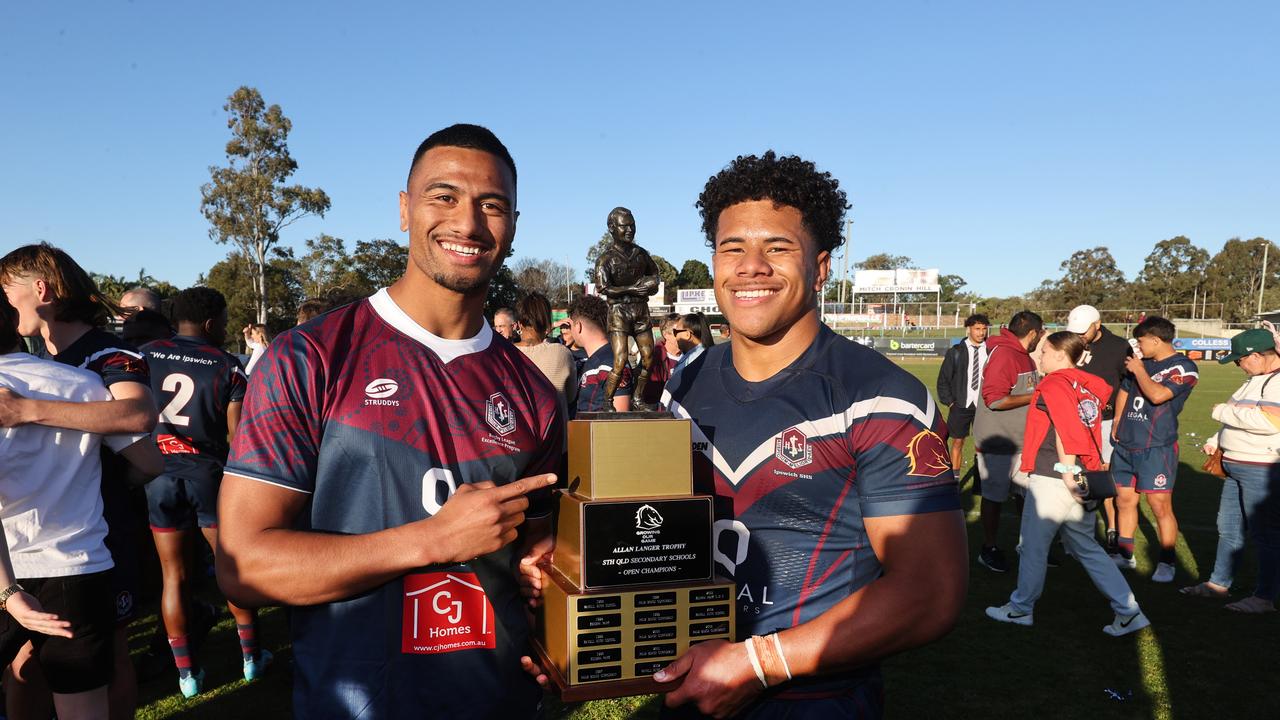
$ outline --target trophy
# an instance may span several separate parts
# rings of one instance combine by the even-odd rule
[[[569,423],[569,487],[558,491],[557,543],[547,575],[534,645],[547,674],[562,700],[569,702],[660,692],[663,688],[650,677],[699,641],[734,638],[733,582],[714,577],[712,554],[712,497],[692,494],[691,423],[660,412],[584,413]]]

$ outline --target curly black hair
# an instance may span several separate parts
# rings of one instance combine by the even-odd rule
[[[218,290],[203,286],[195,286],[184,290],[174,297],[172,304],[172,319],[176,322],[190,322],[201,324],[209,320],[217,319],[227,306],[224,296]]]
[[[708,246],[713,248],[720,214],[728,207],[743,202],[770,199],[777,205],[791,206],[800,211],[806,228],[817,243],[820,250],[831,251],[843,244],[842,229],[845,213],[851,206],[844,191],[839,188],[839,182],[827,172],[819,172],[814,163],[793,155],[779,157],[771,149],[762,156],[738,156],[730,165],[709,179],[696,204],[703,219],[702,227]]]
[[[608,330],[607,316],[608,312],[608,306],[605,300],[597,296],[583,294],[576,299],[569,305],[567,313],[569,318],[588,321],[595,325],[602,332]]]

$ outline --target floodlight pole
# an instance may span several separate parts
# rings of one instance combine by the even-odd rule
[[[1263,297],[1265,289],[1265,285],[1267,269],[1267,262],[1269,249],[1271,242],[1268,240],[1264,240],[1264,251],[1260,281],[1257,309],[1257,313],[1261,316],[1263,305]]]

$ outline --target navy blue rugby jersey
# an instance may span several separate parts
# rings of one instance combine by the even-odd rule
[[[119,382],[135,382],[150,387],[149,367],[143,354],[113,334],[99,328],[92,328],[60,353],[53,355],[45,351],[42,357],[96,373],[108,389]],[[107,547],[112,550],[118,567],[130,563],[120,555],[134,552],[131,541],[133,512],[130,507],[128,474],[129,464],[127,460],[111,451],[104,445],[100,451],[102,470],[100,487],[104,505],[104,516],[108,524]],[[132,600],[119,600],[122,604]]]
[[[864,518],[958,510],[961,505],[945,442],[945,423],[923,384],[875,351],[841,337],[823,326],[810,347],[794,363],[764,382],[747,382],[732,368],[732,342],[712,347],[668,381],[663,404],[678,417],[693,419],[694,491],[715,495],[715,559],[718,571],[737,582],[738,637],[767,634],[809,621],[876,579],[882,571],[864,528]],[[873,667],[853,672],[839,683],[860,685],[879,671]]]
[[[1198,367],[1193,361],[1178,353],[1161,361],[1143,359],[1144,367],[1152,380],[1172,391],[1173,397],[1164,403],[1155,406],[1146,399],[1132,375],[1126,375],[1120,385],[1128,394],[1125,408],[1116,409],[1121,416],[1117,432],[1117,445],[1130,450],[1141,450],[1172,445],[1178,441],[1178,416],[1191,392],[1198,381]]]
[[[165,469],[168,474],[197,479],[222,471],[229,450],[228,441],[227,411],[230,404],[243,402],[248,380],[238,359],[201,338],[178,335],[170,339],[154,341],[141,346],[150,367],[152,388],[159,410],[159,419],[155,433],[158,448],[165,456]]]
[[[342,533],[368,533],[427,518],[436,512],[460,484],[491,480],[498,484],[560,469],[564,431],[554,389],[532,362],[485,324],[474,339],[444,340],[420,328],[383,290],[368,299],[334,310],[277,337],[254,370],[226,472],[311,496],[298,522],[301,529]],[[307,718],[528,717],[537,705],[542,691],[520,668],[519,657],[528,653],[529,627],[516,583],[516,547],[511,545],[467,564],[420,568],[359,596],[323,605],[295,608],[291,620],[295,662],[293,714]],[[531,494],[530,518],[550,512],[550,490]]]
[[[606,343],[588,357],[579,373],[579,385],[576,408],[577,412],[592,412],[613,411],[612,398],[606,399],[604,388],[614,363],[614,354],[610,344]],[[633,389],[632,373],[629,364],[624,364],[622,375],[614,394],[615,397],[629,395]]]

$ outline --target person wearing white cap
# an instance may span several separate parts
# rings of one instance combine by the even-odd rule
[[[1080,335],[1088,345],[1079,365],[1081,369],[1106,381],[1113,389],[1102,412],[1102,462],[1104,468],[1109,467],[1113,450],[1111,438],[1117,397],[1122,379],[1126,374],[1125,361],[1132,351],[1128,342],[1110,331],[1102,324],[1099,311],[1092,305],[1078,305],[1070,311],[1065,330]],[[1104,519],[1106,523],[1108,548],[1112,553],[1116,553],[1117,535],[1117,519],[1115,501],[1110,499],[1105,502]]]

